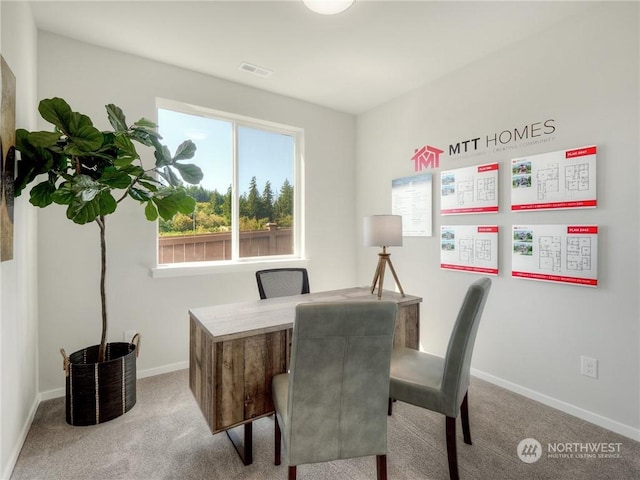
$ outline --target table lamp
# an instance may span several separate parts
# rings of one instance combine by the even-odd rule
[[[382,296],[384,276],[387,263],[402,296],[405,296],[404,292],[396,274],[395,270],[390,259],[390,255],[385,249],[390,246],[402,246],[402,216],[398,215],[373,215],[364,217],[363,222],[364,246],[368,247],[373,246],[377,246],[382,248],[371,288],[372,295],[378,283],[378,299],[380,300]]]

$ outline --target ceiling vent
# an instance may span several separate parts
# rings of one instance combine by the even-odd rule
[[[270,76],[274,72],[265,68],[244,62],[242,62],[238,68],[243,71],[250,73],[257,76],[265,78]]]

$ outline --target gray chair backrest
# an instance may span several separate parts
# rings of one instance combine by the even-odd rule
[[[442,388],[444,413],[448,416],[457,417],[461,403],[468,388],[470,379],[470,364],[480,319],[491,287],[491,278],[483,277],[470,285],[460,309],[450,337],[445,359]]]
[[[382,455],[387,453],[387,403],[389,388],[389,373],[397,306],[394,302],[378,301],[360,302],[329,302],[299,304],[296,308],[296,317],[293,333],[288,396],[288,429],[283,430],[290,465],[294,465],[371,455]]]
[[[256,278],[261,299],[294,295],[309,293],[310,292],[308,276],[307,270],[303,268],[281,268],[262,270],[256,272]]]

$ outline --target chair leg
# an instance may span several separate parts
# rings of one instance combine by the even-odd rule
[[[377,455],[376,458],[377,480],[387,480],[387,468],[386,455]]]
[[[390,416],[392,415],[392,411],[393,407],[392,408],[393,400],[394,399],[390,398],[388,400],[388,416]]]
[[[295,466],[289,466],[288,471],[288,480],[296,480],[297,474],[297,467]]]
[[[461,416],[462,426],[464,438],[464,442],[469,445],[472,445],[472,442],[470,434],[469,418],[468,409],[468,391],[464,397],[463,401],[461,405]]]
[[[274,465],[281,465],[281,430],[276,416],[274,415],[275,422],[274,423],[274,438],[275,454]]]
[[[446,416],[446,434],[447,446],[448,460],[450,476],[450,480],[459,480],[456,445],[456,419],[452,417]]]

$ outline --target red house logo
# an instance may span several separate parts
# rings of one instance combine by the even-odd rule
[[[427,145],[415,150],[415,153],[411,160],[414,161],[414,167],[415,171],[420,171],[427,168],[439,168],[439,157],[443,150],[437,148],[432,146]]]

